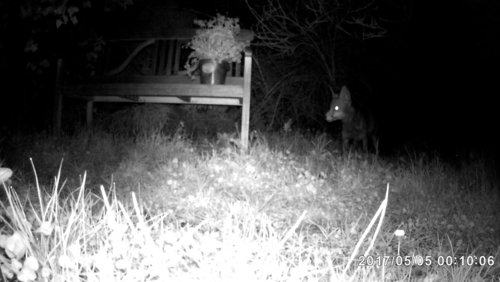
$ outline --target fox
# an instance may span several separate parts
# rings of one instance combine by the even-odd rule
[[[375,123],[373,117],[370,113],[361,112],[352,105],[351,93],[348,87],[343,85],[339,94],[335,93],[331,88],[332,98],[329,111],[325,115],[326,121],[331,122],[339,120],[342,122],[342,151],[344,152],[349,148],[351,141],[355,147],[361,140],[364,152],[368,152],[368,139],[372,139],[371,140],[376,152],[378,149],[378,141],[375,134]]]

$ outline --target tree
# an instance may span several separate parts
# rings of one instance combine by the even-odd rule
[[[3,103],[8,104],[10,112],[5,110],[0,113],[10,118],[0,118],[0,122],[4,121],[32,116],[37,123],[42,119],[33,113],[50,110],[51,98],[56,58],[68,52],[73,56],[78,55],[83,58],[84,69],[96,60],[96,54],[102,47],[102,41],[99,36],[97,23],[91,23],[96,15],[111,14],[107,11],[117,11],[132,5],[133,0],[20,0],[18,1],[0,1],[0,64],[0,79],[6,80],[2,83],[3,89],[9,89],[1,93]],[[77,48],[81,53],[73,52]],[[86,17],[89,21],[81,20]]]
[[[340,86],[336,81],[340,78],[343,84],[349,67],[349,54],[357,44],[369,39],[383,37],[387,30],[380,24],[381,18],[375,1],[369,0],[298,0],[294,1],[268,0],[266,5],[258,10],[246,2],[257,21],[255,29],[257,41],[255,45],[262,48],[261,55],[265,52],[266,61],[273,61],[274,71],[280,71],[279,78],[274,81],[263,82],[267,104],[270,96],[276,97],[276,101],[272,104],[279,108],[275,103],[287,106],[289,116],[291,110],[296,117],[305,113],[309,119],[315,119],[314,115],[322,111],[316,106],[325,102],[313,98],[320,93],[329,93],[328,88],[336,88]],[[294,90],[299,90],[301,95],[295,95]],[[270,92],[287,92],[274,95]],[[275,111],[271,123],[274,123]],[[315,104],[316,108],[310,108]]]

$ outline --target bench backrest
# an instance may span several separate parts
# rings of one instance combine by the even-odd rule
[[[186,70],[184,66],[192,49],[186,47],[187,42],[189,42],[196,31],[195,29],[181,29],[172,31],[165,35],[160,37],[128,38],[116,38],[106,40],[106,46],[104,54],[101,57],[97,74],[98,80],[120,80],[132,77],[143,76],[186,76]],[[243,77],[243,70],[244,60],[240,63],[234,63],[230,64],[230,70],[227,74],[227,77]]]

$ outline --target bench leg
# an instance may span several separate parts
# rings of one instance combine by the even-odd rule
[[[93,107],[94,101],[87,101],[86,112],[86,122],[88,127],[90,128],[92,126],[93,116]]]
[[[241,128],[241,140],[242,150],[247,151],[249,143],[249,128],[250,108],[250,102],[249,100],[245,100],[243,101],[242,110],[242,116],[241,123],[242,121]]]
[[[246,151],[248,150],[249,136],[250,109],[251,91],[251,69],[252,61],[251,52],[246,52],[245,50],[244,71],[243,91],[242,110],[242,127],[241,132],[242,144],[242,148]]]

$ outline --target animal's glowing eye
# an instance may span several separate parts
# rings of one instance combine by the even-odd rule
[[[336,111],[340,110],[339,109],[339,106],[335,106],[334,109]]]

